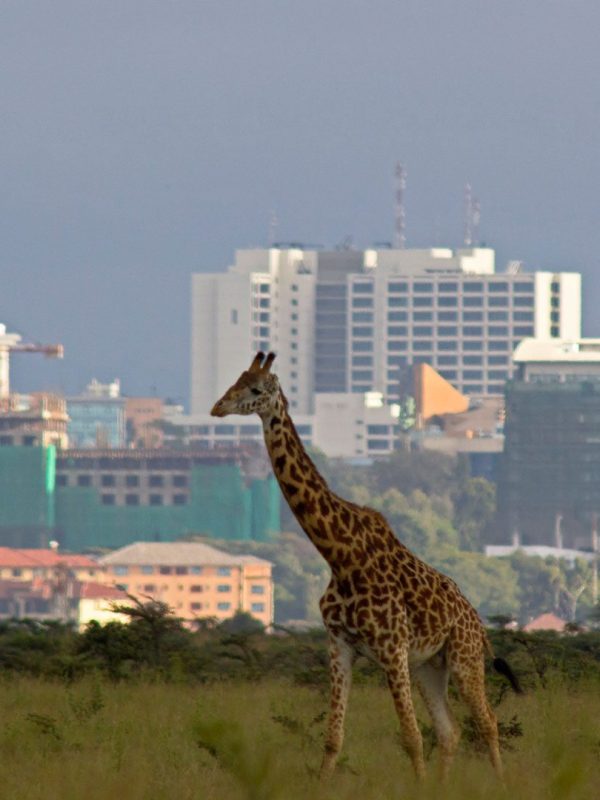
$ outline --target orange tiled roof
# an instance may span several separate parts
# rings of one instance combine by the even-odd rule
[[[129,598],[125,592],[113,586],[89,581],[79,583],[79,597],[87,599],[125,600]]]
[[[98,568],[98,563],[89,557],[78,554],[62,554],[50,549],[37,549],[0,547],[0,567],[50,567],[64,564],[69,567]]]

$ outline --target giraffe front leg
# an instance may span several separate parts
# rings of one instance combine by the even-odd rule
[[[410,758],[418,780],[422,780],[425,776],[425,768],[422,738],[414,710],[412,696],[407,651],[402,651],[393,658],[387,659],[384,665],[390,690],[392,694],[401,729],[401,738],[403,746]]]
[[[343,742],[344,734],[344,720],[351,683],[352,675],[352,667],[355,656],[353,649],[347,642],[340,637],[330,633],[329,646],[331,693],[330,698],[330,709],[323,758],[320,771],[321,778],[326,778],[334,771]]]

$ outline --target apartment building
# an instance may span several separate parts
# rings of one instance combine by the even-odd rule
[[[176,615],[188,621],[204,617],[214,617],[220,621],[232,616],[238,611],[249,612],[266,626],[272,624],[274,617],[272,567],[270,562],[248,555],[231,555],[201,543],[138,542],[101,557],[100,563],[106,570],[107,580],[130,594],[144,598],[150,596],[169,605]]]
[[[192,279],[191,414],[206,415],[215,399],[246,369],[255,350],[274,350],[278,353],[277,372],[295,414],[314,413],[316,394],[381,392],[385,403],[396,403],[400,395],[404,368],[417,363],[428,363],[461,392],[471,396],[502,395],[505,381],[513,375],[512,351],[523,338],[579,338],[581,331],[581,277],[578,272],[526,272],[515,261],[503,272],[496,272],[494,251],[490,248],[401,250],[382,249],[324,251],[294,246],[237,251],[234,265],[225,273],[196,274]]]

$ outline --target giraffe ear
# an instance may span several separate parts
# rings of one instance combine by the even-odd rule
[[[261,351],[259,351],[254,358],[250,366],[248,371],[252,373],[252,372],[256,372],[261,370],[261,366],[264,359],[266,355]]]
[[[276,353],[270,352],[267,356],[261,371],[266,374],[270,372],[272,364],[276,357]]]

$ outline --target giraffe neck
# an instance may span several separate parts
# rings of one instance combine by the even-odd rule
[[[350,550],[353,537],[349,536],[350,515],[346,503],[332,492],[307,453],[287,410],[287,401],[280,390],[276,408],[261,416],[265,441],[274,472],[285,498],[300,525],[316,547],[333,568],[342,550]]]

